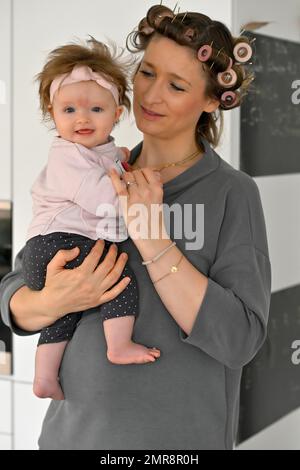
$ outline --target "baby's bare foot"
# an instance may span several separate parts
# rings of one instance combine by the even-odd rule
[[[51,398],[55,400],[64,400],[64,396],[61,388],[59,384],[58,380],[52,380],[44,378],[37,378],[34,380],[33,387],[33,391],[35,395],[39,398]]]
[[[107,357],[110,362],[117,364],[133,364],[131,363],[141,364],[149,362],[155,362],[156,358],[160,357],[160,351],[155,348],[148,348],[142,345],[133,342],[129,342],[129,343],[125,345],[118,349],[111,349],[107,351]]]

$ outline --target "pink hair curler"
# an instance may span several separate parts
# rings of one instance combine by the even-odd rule
[[[251,58],[253,54],[253,51],[250,45],[245,42],[240,42],[234,47],[233,54],[237,62],[244,63],[248,62]]]
[[[198,58],[201,62],[205,62],[210,59],[210,58],[212,55],[212,47],[209,45],[203,45],[198,51]]]
[[[231,91],[227,91],[222,94],[221,99],[222,104],[227,108],[229,108],[235,105],[237,101],[237,96],[235,92]]]
[[[226,70],[226,71],[218,73],[217,77],[219,84],[225,88],[227,88],[231,87],[235,85],[237,81],[237,76],[236,72],[232,69],[233,63],[233,61],[231,57],[229,57],[229,64]]]
[[[236,72],[232,69],[229,69],[225,71],[217,74],[219,84],[225,88],[229,88],[235,85],[237,81],[237,76]]]

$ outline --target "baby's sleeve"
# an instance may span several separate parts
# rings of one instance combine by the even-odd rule
[[[54,196],[73,202],[88,212],[96,216],[99,211],[99,206],[104,203],[113,205],[115,208],[119,208],[118,197],[116,193],[111,180],[104,167],[92,163],[81,154],[75,145],[72,148],[67,146],[59,150],[53,149],[49,156],[47,168],[47,184]]]

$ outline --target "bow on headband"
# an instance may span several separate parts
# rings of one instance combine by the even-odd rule
[[[110,91],[114,98],[117,105],[119,105],[119,94],[117,86],[107,81],[104,77],[97,73],[93,71],[90,67],[86,66],[82,66],[78,65],[73,68],[72,72],[60,75],[53,80],[50,87],[50,103],[52,104],[55,92],[57,91],[59,87],[83,81],[87,81],[92,80],[97,82],[101,86]]]

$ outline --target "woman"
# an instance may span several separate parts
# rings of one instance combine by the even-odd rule
[[[134,78],[134,109],[137,126],[143,133],[144,139],[131,153],[129,162],[135,170],[125,174],[123,182],[115,173],[110,176],[121,199],[130,238],[120,245],[136,275],[140,292],[140,313],[134,325],[134,340],[159,348],[162,356],[150,364],[114,365],[105,360],[105,339],[98,325],[98,313],[84,313],[72,340],[66,350],[60,372],[61,383],[66,400],[52,401],[45,418],[39,442],[40,449],[233,449],[237,429],[240,380],[243,366],[251,360],[264,342],[269,308],[271,275],[264,218],[257,186],[249,176],[226,163],[212,148],[218,141],[215,111],[238,106],[250,80],[242,64],[248,59],[251,46],[246,38],[234,38],[223,24],[197,13],[175,14],[164,6],[154,6],[130,38],[136,49],[145,52]],[[126,286],[117,282],[125,265],[122,254],[116,263],[116,251],[111,248],[104,261],[96,268],[103,246],[99,240],[81,267],[65,271],[64,264],[76,256],[70,251],[59,252],[48,266],[46,286],[41,292],[28,291],[20,274],[22,251],[17,255],[15,270],[4,278],[1,288],[1,310],[5,322],[19,335],[33,334],[66,312],[85,310],[116,297]],[[141,219],[148,229],[154,225],[159,236],[140,237],[130,209],[137,203],[147,208]],[[164,203],[164,217],[146,219],[153,204],[160,207]],[[166,225],[167,207],[178,210]],[[161,171],[161,182],[155,176],[155,170]],[[243,47],[235,47],[237,42],[242,42]]]

